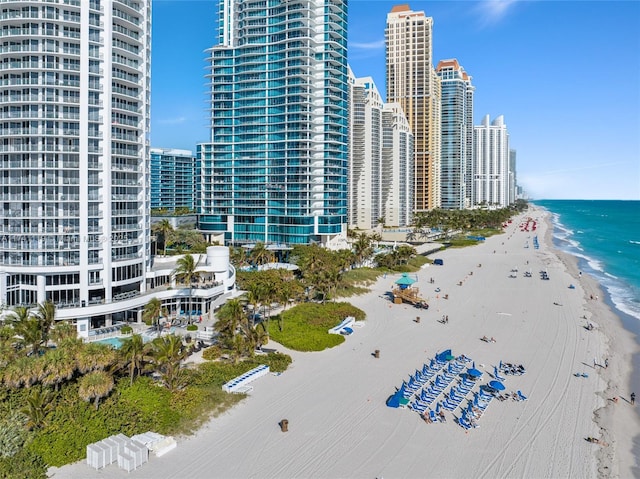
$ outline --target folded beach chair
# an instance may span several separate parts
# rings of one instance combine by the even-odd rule
[[[439,420],[434,411],[430,410],[429,413],[429,417],[433,423],[438,422]]]

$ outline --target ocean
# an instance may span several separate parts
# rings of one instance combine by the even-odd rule
[[[554,227],[553,240],[556,247],[577,257],[580,270],[596,278],[606,292],[614,308],[640,322],[640,201],[600,200],[536,200],[531,202],[549,211],[552,215]]]

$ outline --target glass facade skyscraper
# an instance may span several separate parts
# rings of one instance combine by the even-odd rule
[[[173,212],[178,208],[187,208],[194,211],[196,199],[196,180],[198,179],[197,164],[192,151],[175,149],[152,148],[150,152],[151,200],[151,209],[161,209]]]
[[[436,71],[441,80],[441,93],[442,97],[441,118],[441,207],[445,209],[465,209],[471,206],[473,195],[473,99],[475,88],[471,84],[471,78],[459,64],[456,59],[441,60],[436,67]]]
[[[197,155],[201,165],[201,194],[197,209],[199,230],[212,240],[235,244],[260,242],[294,244],[318,243],[331,246],[346,235],[347,209],[348,112],[347,43],[347,0],[219,0],[218,45],[210,49],[211,142],[198,145]]]

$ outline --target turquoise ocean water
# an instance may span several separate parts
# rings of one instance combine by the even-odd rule
[[[534,204],[544,208],[552,213],[554,228],[554,244],[560,249],[579,258],[579,268],[597,279],[609,297],[612,304],[616,309],[640,322],[640,201],[596,200],[534,200]]]

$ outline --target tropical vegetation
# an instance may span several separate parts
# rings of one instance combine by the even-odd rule
[[[225,382],[261,364],[268,364],[273,371],[282,371],[288,366],[291,358],[274,353],[253,358],[255,351],[244,351],[231,360],[218,360],[191,368],[184,368],[184,360],[190,352],[190,347],[179,337],[171,335],[158,338],[146,344],[140,335],[135,334],[123,340],[119,350],[104,344],[83,342],[75,336],[75,327],[65,322],[54,323],[48,319],[55,317],[55,308],[44,314],[41,308],[34,310],[16,308],[0,326],[0,477],[23,478],[45,478],[47,466],[58,466],[84,458],[87,444],[118,433],[133,435],[151,430],[164,434],[181,434],[193,431],[212,414],[216,414],[242,399],[243,395],[227,394],[220,388]]]

